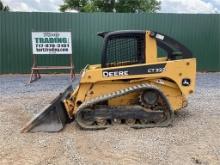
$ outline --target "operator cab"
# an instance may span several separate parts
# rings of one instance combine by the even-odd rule
[[[146,40],[145,42],[146,35],[146,31],[140,30],[125,30],[121,31],[109,32],[104,32],[98,33],[98,36],[100,36],[104,38],[104,44],[101,56],[101,67],[104,68],[120,66],[129,65],[140,64],[144,64],[146,60],[145,52]],[[165,52],[166,52],[167,60],[174,60],[188,58],[192,58],[192,53],[183,45],[177,41],[163,34],[151,31],[150,34],[149,32],[150,37],[155,38],[157,45],[157,47],[161,49]]]

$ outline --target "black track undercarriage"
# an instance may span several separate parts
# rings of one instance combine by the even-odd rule
[[[133,128],[161,127],[169,126],[172,122],[173,116],[173,112],[171,109],[168,101],[164,95],[159,89],[154,86],[147,84],[140,84],[134,86],[113,92],[106,95],[100,96],[85,102],[80,105],[78,111],[76,115],[76,121],[81,128],[90,130],[97,129],[105,129],[117,123],[123,124],[124,123],[128,125]],[[110,99],[125,95],[134,92],[140,92],[139,102],[135,105],[122,106],[112,107],[105,105],[99,105],[99,103],[106,101]]]

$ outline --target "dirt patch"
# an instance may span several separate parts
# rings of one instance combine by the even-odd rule
[[[65,89],[69,83],[67,76],[48,76],[39,81],[29,85],[24,84],[28,81],[28,76],[19,75],[15,76],[0,76],[0,90],[1,94],[0,101],[0,164],[6,165],[17,164],[15,165],[34,164],[38,165],[55,164],[61,165],[66,164],[154,164],[220,164],[220,108],[220,90],[217,85],[219,82],[220,73],[198,74],[197,83],[197,92],[189,98],[189,106],[178,113],[175,117],[174,123],[172,127],[164,128],[154,128],[135,130],[123,125],[110,128],[106,130],[96,131],[86,131],[80,130],[74,122],[66,126],[62,132],[58,133],[32,133],[22,134],[19,132],[22,127],[29,119],[54,98],[57,94]]]

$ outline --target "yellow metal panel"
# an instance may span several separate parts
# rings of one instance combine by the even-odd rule
[[[165,70],[161,73],[148,74],[136,75],[119,76],[111,77],[103,77],[102,73],[103,69],[101,68],[97,69],[93,69],[87,70],[81,80],[81,83],[86,83],[91,82],[89,83],[94,83],[102,81],[116,80],[129,79],[135,79],[146,78],[150,79],[161,78],[167,78],[175,82],[178,86],[184,95],[187,96],[194,91],[195,85],[196,65],[196,61],[196,58],[186,59],[177,60],[162,62],[157,62],[153,64],[159,64],[166,63],[166,65]],[[191,79],[191,85],[186,87],[182,85],[182,80],[183,78],[187,78]],[[114,67],[115,70],[117,68],[119,71],[120,69],[125,67],[126,66],[122,66],[118,67]],[[138,65],[131,65],[127,67],[136,66],[142,66],[147,64],[140,64]]]
[[[151,33],[148,31],[146,32],[145,41],[145,56],[146,62],[147,64],[151,63],[155,63],[157,60],[157,47],[156,40],[148,35]]]

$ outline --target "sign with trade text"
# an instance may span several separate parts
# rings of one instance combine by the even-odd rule
[[[32,32],[32,48],[33,54],[72,54],[72,45],[71,36],[71,32]]]

